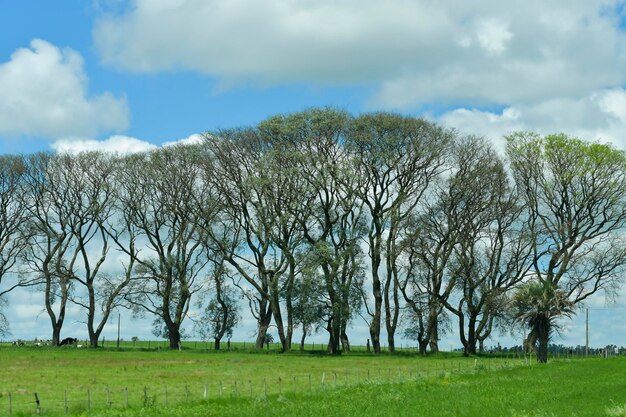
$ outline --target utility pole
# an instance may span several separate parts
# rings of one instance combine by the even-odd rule
[[[585,356],[588,356],[589,344],[589,308],[586,308],[586,341]]]

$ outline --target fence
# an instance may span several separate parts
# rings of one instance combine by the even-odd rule
[[[410,368],[374,368],[355,371],[347,371],[339,372],[332,370],[319,373],[304,373],[281,376],[265,377],[261,376],[251,379],[234,378],[230,380],[215,380],[199,383],[168,385],[151,385],[124,387],[114,387],[75,389],[54,393],[18,391],[4,393],[0,398],[0,416],[61,416],[110,408],[117,409],[175,405],[185,403],[195,403],[234,400],[266,400],[283,396],[294,397],[320,394],[327,390],[353,386],[363,384],[404,383],[471,373],[486,372],[530,365],[535,362],[528,357],[521,355],[513,358],[486,358],[443,361],[440,366],[426,366]]]

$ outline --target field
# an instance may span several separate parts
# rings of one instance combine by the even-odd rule
[[[372,416],[626,416],[626,358],[556,359],[546,366],[541,366],[516,355],[502,357],[465,358],[455,353],[423,357],[408,353],[375,356],[364,352],[334,357],[318,352],[279,354],[273,350],[259,352],[246,350],[235,344],[236,352],[212,352],[201,346],[173,352],[143,345],[121,349],[97,349],[13,347],[0,346],[0,416],[37,415],[36,392],[39,403],[39,414],[46,416],[79,415],[106,416]]]

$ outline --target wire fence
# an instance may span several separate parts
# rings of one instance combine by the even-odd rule
[[[166,385],[120,386],[93,387],[81,389],[67,389],[61,392],[50,393],[21,390],[1,393],[0,401],[0,416],[61,416],[92,412],[96,415],[98,410],[158,407],[165,407],[183,404],[210,403],[216,401],[249,400],[269,400],[283,396],[293,398],[309,395],[317,395],[326,391],[365,384],[395,384],[416,382],[461,375],[496,371],[534,365],[535,359],[529,355],[518,355],[512,358],[499,357],[451,360],[419,367],[377,368],[338,371],[334,370],[312,373],[304,373],[276,376],[264,376],[258,375],[253,378],[242,378],[211,380],[201,383],[196,382]]]

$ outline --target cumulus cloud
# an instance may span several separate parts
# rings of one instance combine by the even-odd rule
[[[67,138],[56,141],[50,145],[57,153],[78,153],[92,151],[96,151],[108,153],[129,154],[149,151],[157,149],[159,146],[150,142],[136,138],[122,135],[115,135],[103,140],[71,138]],[[193,134],[187,137],[177,140],[164,142],[160,147],[167,147],[177,145],[189,145],[201,143],[203,136],[199,134]]]
[[[515,131],[534,131],[541,134],[564,133],[581,137],[585,139],[611,143],[626,150],[626,90],[622,88],[615,88],[590,93],[580,98],[555,98],[534,103],[509,106],[498,112],[467,108],[458,108],[442,115],[437,119],[447,126],[456,128],[465,133],[490,137],[500,150],[504,150],[504,136]]]
[[[173,141],[164,142],[161,146],[166,147],[177,145],[191,145],[200,144],[203,140],[203,136],[199,134],[193,134],[185,138]]]
[[[626,78],[622,69],[626,64],[624,32],[620,29],[617,2],[602,0],[559,0],[548,3],[536,0],[515,4],[491,0],[472,2],[457,0],[442,2],[396,0],[385,2],[373,0],[319,1],[284,0],[262,1],[173,0],[167,1],[134,0],[130,8],[120,13],[104,15],[94,29],[95,44],[104,62],[125,70],[144,72],[185,69],[216,77],[226,84],[251,81],[261,84],[298,83],[303,82],[329,85],[362,84],[379,87],[371,101],[374,107],[410,108],[434,101],[457,103],[461,101],[477,104],[545,100],[550,97],[575,97],[592,90],[621,85]]]
[[[110,153],[127,154],[149,151],[158,148],[154,144],[132,137],[120,135],[114,135],[105,140],[85,139],[62,139],[55,142],[50,146],[58,153],[77,153],[91,151],[97,151]]]
[[[125,99],[113,96],[109,91],[92,97],[88,95],[88,78],[84,70],[83,60],[80,54],[69,48],[61,49],[41,39],[31,41],[30,48],[17,49],[11,56],[9,61],[0,64],[0,134],[9,136],[36,135],[55,138],[76,135],[94,135],[104,131],[121,130],[128,126],[128,107]]]

